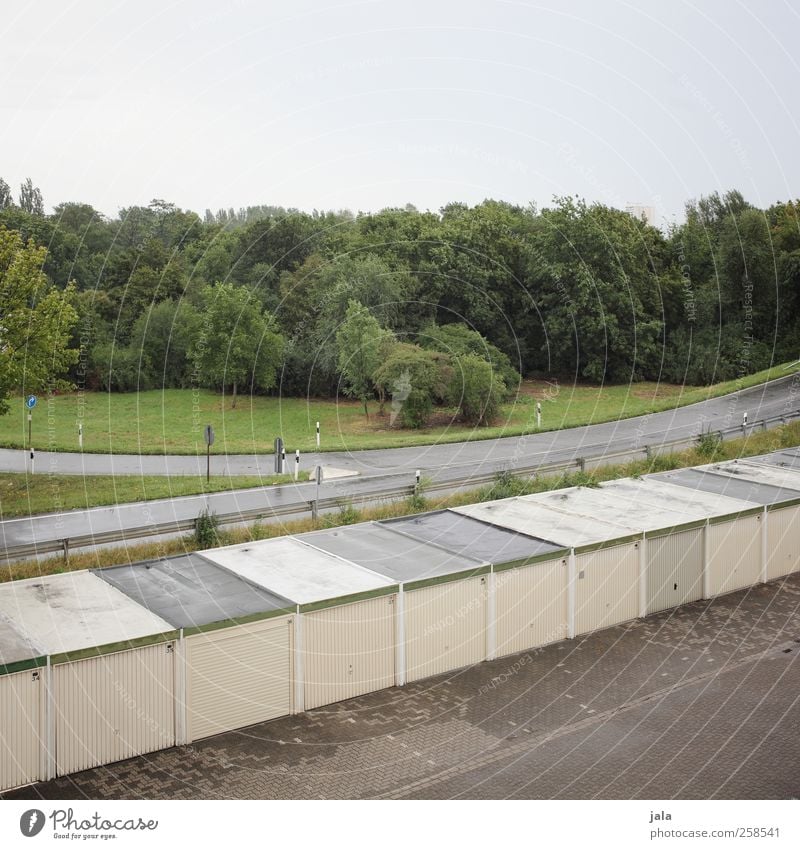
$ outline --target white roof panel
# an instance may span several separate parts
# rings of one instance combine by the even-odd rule
[[[395,582],[334,555],[319,550],[292,537],[282,537],[203,551],[202,556],[245,579],[297,604],[309,604],[394,586]]]
[[[800,496],[800,471],[785,467],[781,467],[742,460],[734,460],[726,462],[697,467],[700,470],[729,475],[784,489],[796,490]]]
[[[630,536],[637,532],[631,528],[561,511],[532,500],[534,496],[525,496],[453,508],[456,512],[492,524],[536,537],[566,547],[573,547],[614,540]]]
[[[87,571],[79,571],[0,584],[0,613],[19,631],[37,644],[45,654],[52,655],[121,642],[174,630],[170,624],[130,599],[119,590]]]

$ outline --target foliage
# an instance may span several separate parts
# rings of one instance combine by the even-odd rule
[[[455,358],[452,378],[450,386],[450,403],[458,409],[461,420],[473,426],[488,425],[496,419],[499,413],[502,400],[506,393],[506,388],[502,378],[495,374],[490,363],[475,354],[467,354]]]
[[[19,234],[0,226],[0,414],[8,411],[7,398],[12,391],[33,392],[62,388],[66,385],[61,377],[77,361],[78,352],[69,346],[70,334],[77,320],[77,314],[72,304],[74,292],[70,286],[62,293],[52,287],[42,269],[47,252],[30,240],[25,245]]]
[[[697,447],[696,449],[701,456],[708,459],[712,459],[718,454],[723,441],[720,433],[709,428],[697,436]]]
[[[391,401],[391,420],[394,424],[398,419],[405,427],[420,428],[425,425],[432,411],[434,392],[439,382],[440,361],[433,353],[408,343],[396,343],[388,352],[375,374],[375,382],[384,396]]]
[[[206,510],[200,513],[195,520],[194,541],[198,548],[203,549],[211,548],[220,544],[219,529],[219,522],[215,514]]]

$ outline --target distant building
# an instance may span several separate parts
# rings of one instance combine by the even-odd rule
[[[628,204],[625,208],[626,212],[634,217],[644,221],[648,226],[656,226],[656,221],[655,208],[651,206],[647,206],[636,204]]]

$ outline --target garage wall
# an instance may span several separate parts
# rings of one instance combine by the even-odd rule
[[[625,544],[576,554],[575,581],[575,631],[576,635],[608,627],[637,618],[638,608],[639,543]]]
[[[791,506],[767,511],[767,538],[768,542],[767,557],[767,580],[778,578],[800,570],[800,506]]]
[[[175,745],[174,643],[160,643],[133,650],[57,664],[52,669],[54,696],[56,773],[62,775]]]
[[[647,615],[703,598],[704,534],[704,527],[699,527],[647,539]]]
[[[303,643],[304,699],[307,710],[392,686],[395,682],[395,594],[323,609],[303,614]]]
[[[410,682],[481,662],[487,658],[487,576],[479,576],[458,581],[436,584],[429,587],[404,592],[406,681]]]
[[[186,637],[187,721],[189,741],[283,716],[292,713],[293,670],[293,617],[284,616],[244,625],[210,631]]]
[[[760,583],[762,550],[761,536],[762,516],[761,513],[709,524],[708,531],[708,596],[712,597]]]
[[[36,668],[0,676],[0,791],[44,779],[43,765],[46,730],[46,668]]]
[[[568,626],[568,559],[562,558],[547,560],[528,566],[503,571],[496,573],[496,643],[498,656],[511,654],[566,639]]]

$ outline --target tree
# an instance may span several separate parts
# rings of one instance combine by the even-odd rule
[[[383,329],[378,322],[361,303],[351,298],[344,320],[336,335],[339,370],[345,382],[345,393],[360,400],[364,404],[365,417],[369,418],[367,402],[375,389],[374,376],[382,360],[382,355],[386,345],[393,337],[391,333]]]
[[[77,314],[71,303],[73,291],[70,287],[63,293],[53,289],[42,270],[47,251],[30,240],[25,245],[19,233],[0,227],[0,414],[8,411],[7,399],[13,390],[38,391],[64,385],[61,377],[69,367],[77,361],[79,351],[69,348],[70,334],[77,321]]]
[[[13,199],[10,187],[1,177],[0,180],[0,211],[13,205]]]
[[[44,207],[42,194],[39,188],[33,186],[31,178],[27,178],[25,182],[20,185],[19,205],[21,209],[31,214],[38,215],[44,215]]]
[[[232,408],[236,406],[238,387],[248,381],[252,392],[256,389],[267,390],[275,385],[277,372],[282,360],[284,339],[277,331],[272,316],[263,311],[247,290],[229,283],[221,283],[204,291],[204,308],[191,349],[191,357],[198,372],[208,386],[232,387]]]
[[[418,346],[406,343],[397,343],[393,345],[375,374],[375,382],[385,396],[392,398],[392,424],[398,416],[404,427],[419,428],[424,426],[433,409],[433,399],[440,376],[441,355],[435,352],[425,351]]]
[[[502,378],[495,374],[490,363],[478,355],[471,353],[454,358],[454,372],[451,384],[450,400],[452,404],[458,408],[460,417],[466,423],[477,426],[490,424],[499,414],[501,402],[506,393],[506,388]]]

